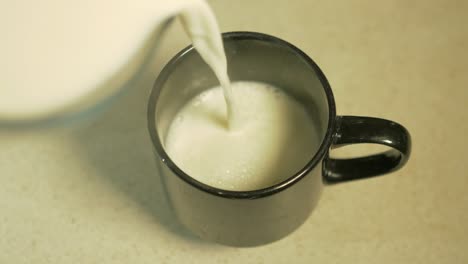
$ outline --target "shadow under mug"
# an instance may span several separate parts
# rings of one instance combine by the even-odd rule
[[[219,84],[213,73],[192,46],[187,47],[176,55],[164,68],[157,79],[149,99],[148,112],[148,129],[161,170],[161,178],[169,201],[178,219],[184,226],[203,239],[232,246],[254,246],[269,243],[282,238],[298,228],[307,218],[316,205],[324,185],[377,176],[397,170],[405,164],[409,157],[411,145],[410,135],[404,127],[392,121],[368,117],[346,116],[337,116],[332,91],[323,73],[313,61],[299,49],[287,42],[272,36],[251,32],[231,32],[222,34],[228,63],[228,72],[232,81],[247,80],[266,82],[279,87],[303,105],[313,117],[314,126],[321,140],[320,145],[311,159],[303,168],[297,168],[297,172],[278,184],[261,189],[249,191],[235,191],[219,189],[197,181],[178,167],[167,154],[164,147],[164,140],[169,126],[178,110],[196,95],[209,88]],[[329,150],[339,146],[358,143],[374,143],[388,146],[392,149],[385,152],[373,155],[348,159],[335,159],[328,157]]]

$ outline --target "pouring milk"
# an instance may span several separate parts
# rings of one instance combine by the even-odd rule
[[[215,73],[222,87],[214,87],[197,96],[179,111],[170,128],[164,144],[169,155],[180,168],[199,181],[220,188],[234,190],[250,190],[267,187],[283,180],[302,168],[312,156],[318,142],[315,138],[311,120],[304,107],[275,87],[268,84],[253,82],[236,82],[230,85],[222,40],[215,17],[204,0],[140,0],[132,3],[122,0],[44,1],[18,0],[9,1],[0,8],[0,26],[5,35],[0,47],[0,70],[2,74],[0,81],[0,121],[40,119],[57,113],[77,110],[82,102],[96,102],[110,96],[135,74],[144,58],[135,58],[134,52],[155,27],[164,23],[170,17],[178,15],[198,52]],[[220,116],[223,121],[213,120],[212,116]]]
[[[226,62],[219,30],[214,15],[204,0],[141,0],[134,2],[119,0],[89,0],[77,1],[65,0],[61,1],[49,0],[36,1],[28,0],[17,0],[0,3],[0,28],[4,35],[0,44],[0,70],[2,74],[0,81],[0,121],[17,121],[46,118],[52,115],[76,111],[89,106],[89,102],[96,103],[110,96],[123,86],[138,70],[144,59],[135,53],[151,32],[165,23],[169,18],[179,14],[194,45],[209,65],[214,67],[217,76],[225,84],[229,83],[226,73]]]

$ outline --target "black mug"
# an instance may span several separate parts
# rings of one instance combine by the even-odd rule
[[[149,99],[148,114],[148,128],[154,147],[155,155],[160,162],[161,176],[169,201],[177,217],[182,224],[201,238],[223,244],[235,246],[255,246],[269,243],[284,237],[296,229],[305,221],[316,205],[324,185],[377,176],[397,170],[405,164],[410,155],[411,141],[408,131],[402,126],[392,121],[377,118],[352,116],[337,116],[332,91],[326,78],[314,61],[296,47],[287,42],[272,36],[251,32],[231,32],[222,34],[228,63],[229,75],[232,81],[245,80],[265,82],[281,88],[304,106],[314,116],[316,132],[320,135],[321,143],[312,159],[302,168],[297,168],[297,172],[278,184],[261,189],[249,191],[235,191],[219,189],[200,182],[188,175],[175,164],[165,151],[164,141],[169,125],[180,108],[196,95],[209,88],[218,85],[218,81],[212,72],[192,46],[187,47],[176,55],[164,68],[157,79]],[[348,159],[334,159],[329,157],[329,150],[346,144],[371,143],[385,145],[392,148],[385,152],[373,155]]]

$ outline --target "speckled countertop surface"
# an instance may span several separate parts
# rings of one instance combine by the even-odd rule
[[[468,117],[468,1],[367,1],[211,1],[223,31],[242,30],[258,31],[275,35],[289,41],[305,51],[322,67],[334,90],[339,114],[369,115],[396,120],[409,128],[413,138],[413,153],[410,161],[404,169],[388,176],[326,188],[317,209],[303,226],[287,238],[266,246],[244,249],[225,247],[200,241],[179,226],[168,208],[156,173],[149,139],[146,129],[146,97],[156,74],[167,60],[188,42],[177,23],[172,26],[160,47],[153,63],[151,73],[143,74],[134,89],[94,121],[65,129],[60,128],[31,131],[0,131],[0,263],[290,263],[468,263],[468,155],[467,151]]]

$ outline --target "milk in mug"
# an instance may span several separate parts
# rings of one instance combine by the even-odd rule
[[[192,177],[205,184],[227,190],[244,191],[265,188],[286,179],[299,171],[312,159],[314,152],[318,147],[319,141],[311,116],[306,110],[304,106],[283,92],[277,87],[264,83],[248,81],[240,81],[231,83],[232,99],[235,103],[234,111],[239,125],[234,128],[228,128],[226,121],[226,110],[222,89],[218,87],[208,89],[191,100],[180,110],[170,125],[164,144],[169,156],[179,168]]]

